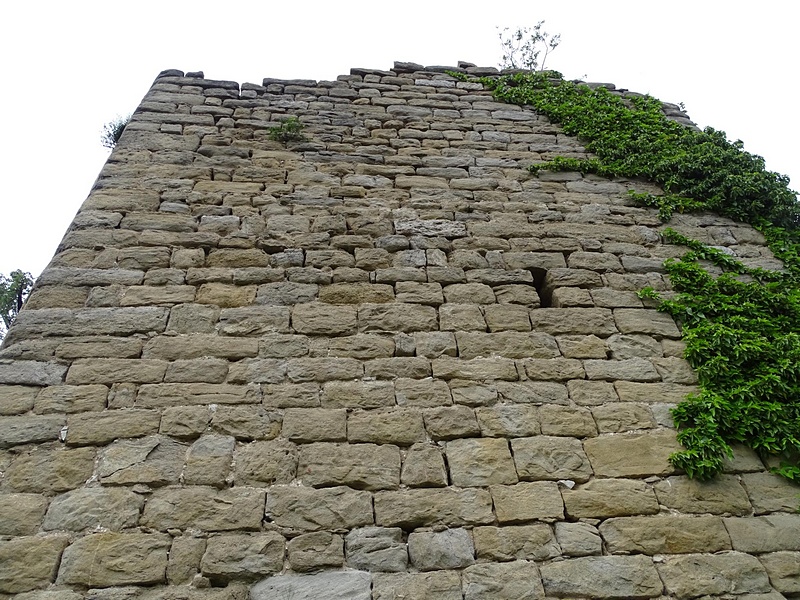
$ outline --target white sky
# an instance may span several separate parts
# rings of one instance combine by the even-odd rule
[[[0,108],[5,136],[0,151],[4,183],[0,192],[0,274],[21,268],[37,276],[48,263],[71,220],[88,193],[108,153],[99,143],[103,123],[134,110],[158,73],[163,69],[202,70],[208,78],[260,83],[264,77],[332,79],[354,67],[389,69],[396,59],[430,65],[454,65],[460,60],[496,67],[501,53],[495,26],[531,26],[544,18],[546,31],[562,34],[562,43],[546,64],[568,77],[607,82],[671,102],[683,102],[694,122],[726,131],[730,139],[743,139],[746,149],[765,158],[768,169],[791,176],[793,189],[800,189],[800,122],[796,107],[800,4],[797,0],[763,0],[756,4],[735,0],[652,1],[540,0],[473,2],[442,0],[402,0],[394,2],[339,0],[209,2],[176,0],[119,2],[7,0],[0,9]]]

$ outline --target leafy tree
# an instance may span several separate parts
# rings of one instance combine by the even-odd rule
[[[112,149],[114,148],[120,139],[125,128],[130,121],[131,115],[129,115],[124,117],[118,116],[104,125],[101,134],[101,143],[105,148]]]
[[[500,65],[501,69],[523,69],[533,72],[538,70],[543,72],[548,55],[560,44],[561,38],[560,34],[552,35],[542,30],[545,21],[539,21],[533,28],[521,27],[511,33],[507,27],[498,32],[503,53]],[[540,65],[538,58],[544,52]]]
[[[33,285],[33,279],[30,274],[19,270],[15,270],[7,277],[4,275],[0,274],[0,318],[2,318],[2,323],[0,323],[0,341],[4,337],[5,333],[12,324],[29,293]]]

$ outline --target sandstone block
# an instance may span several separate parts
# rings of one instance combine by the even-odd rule
[[[700,481],[682,476],[670,477],[655,484],[654,489],[660,503],[672,509],[685,513],[705,513],[742,515],[750,513],[751,507],[746,493],[735,475],[720,475],[709,481]]]
[[[156,486],[177,483],[183,468],[186,446],[165,437],[156,435],[140,439],[115,441],[102,452],[98,467],[98,474],[103,484],[111,485],[146,484]]]
[[[228,374],[227,379],[228,383],[236,384],[259,383],[282,383],[287,375],[288,366],[286,360],[272,359],[259,359],[258,358],[241,360],[230,364],[228,368]]]
[[[513,560],[545,560],[559,556],[561,552],[550,527],[545,524],[539,523],[529,525],[497,527],[493,526],[482,526],[474,528],[473,535],[477,558],[486,560],[503,562]]]
[[[524,332],[531,331],[531,327],[529,315],[529,310],[527,307],[510,304],[497,304],[493,305],[487,305],[483,307],[484,316],[489,332],[496,332],[511,331]]]
[[[213,383],[222,383],[226,379],[228,372],[228,364],[227,360],[212,358],[198,358],[200,359],[176,360],[168,365],[164,380],[165,382],[184,383],[198,382]]]
[[[438,306],[444,302],[441,283],[425,283],[406,281],[400,281],[395,284],[396,298],[397,302]]]
[[[193,406],[189,407],[176,407],[166,408],[163,413],[159,429],[159,433],[177,438],[193,438],[198,436],[205,432],[210,421],[211,415],[207,407],[199,406]]]
[[[42,528],[46,530],[56,530],[79,531],[103,529],[116,531],[137,526],[140,512],[144,503],[144,497],[125,489],[92,487],[74,490],[53,499],[48,509]]]
[[[567,597],[615,598],[647,598],[660,596],[663,584],[650,558],[642,556],[592,556],[565,560],[542,565],[540,569],[545,591],[548,596]]]
[[[800,551],[800,514],[779,513],[766,516],[738,518],[725,518],[724,523],[730,535],[734,550],[751,553],[758,553],[780,551]]]
[[[542,434],[547,435],[581,437],[591,437],[597,435],[597,428],[591,412],[587,409],[582,407],[568,407],[557,405],[543,405],[539,410]]]
[[[390,338],[378,335],[364,334],[357,334],[357,335],[338,338],[331,338],[326,340],[327,356],[340,357],[350,357],[365,360],[363,359],[385,358],[392,357],[395,353],[395,342]]]
[[[439,328],[444,331],[486,331],[487,326],[482,311],[481,313],[480,307],[474,304],[467,304],[471,300],[465,299],[463,304],[444,304],[439,307]]]
[[[463,600],[460,577],[458,571],[434,571],[425,573],[397,573],[375,574],[373,578],[373,600],[420,600],[436,598],[438,600]]]
[[[429,358],[437,358],[441,356],[456,356],[458,352],[455,337],[452,332],[435,332],[416,333],[413,337],[415,350],[417,356],[423,356]]]
[[[184,483],[192,485],[209,485],[223,488],[231,470],[235,440],[232,436],[204,435],[195,441],[188,450],[183,476]]]
[[[622,380],[644,382],[660,381],[661,377],[650,360],[639,358],[633,358],[622,360],[587,360],[583,363],[586,370],[586,377],[591,380]]]
[[[623,268],[618,257],[612,253],[606,252],[584,252],[578,251],[570,254],[568,260],[568,266],[572,269],[586,269],[603,273],[611,271],[614,272],[622,272]]]
[[[498,400],[503,400],[509,402],[539,404],[557,404],[564,405],[568,404],[568,395],[567,388],[562,384],[554,382],[532,381],[511,382],[497,381],[496,385],[498,394]]]
[[[746,489],[756,515],[771,512],[784,511],[788,512],[796,510],[798,506],[798,491],[795,485],[781,477],[777,477],[770,473],[754,473],[742,475],[742,481]]]
[[[491,495],[485,490],[472,488],[463,490],[448,489],[416,489],[376,492],[374,501],[376,525],[387,527],[401,527],[405,529],[427,526],[440,526],[453,527],[491,523],[494,519],[492,512]]]
[[[534,436],[541,432],[537,406],[503,403],[492,406],[476,408],[475,413],[483,437],[507,437],[512,438]]]
[[[174,537],[169,555],[169,560],[166,573],[168,582],[173,585],[187,583],[199,573],[201,561],[206,549],[206,539],[189,535]]]
[[[375,490],[380,489],[397,489],[400,481],[400,456],[399,447],[390,445],[317,443],[301,446],[299,455],[298,476],[305,484],[317,487],[344,485],[357,489]]]
[[[241,337],[258,336],[274,332],[283,333],[290,333],[290,308],[281,306],[244,306],[236,308],[227,308],[220,311],[218,329],[220,335]]]
[[[567,382],[569,397],[577,404],[581,406],[598,406],[606,403],[617,402],[619,399],[612,383],[599,381],[574,380]]]
[[[348,566],[355,569],[361,569],[373,572],[402,572],[406,570],[408,565],[408,555],[406,545],[403,541],[402,530],[397,528],[366,527],[350,531],[345,538],[345,546]]]
[[[450,389],[446,383],[440,380],[434,379],[425,379],[421,380],[400,378],[395,381],[395,392],[397,404],[401,406],[428,407],[443,406],[452,404]]]
[[[531,285],[517,284],[509,284],[507,285],[500,285],[493,288],[497,302],[503,304],[514,304],[523,305],[529,308],[539,308],[541,301],[535,287]]]
[[[38,531],[47,508],[48,501],[46,497],[38,494],[15,494],[0,494],[0,535],[7,536],[20,536],[33,535]]]
[[[258,340],[250,338],[237,338],[203,334],[190,334],[192,335],[164,336],[158,336],[150,340],[143,349],[143,355],[147,358],[154,358],[173,361],[184,359],[195,359],[211,356],[231,360],[235,360],[257,356],[259,349]]]
[[[324,335],[331,336],[350,335],[356,333],[357,325],[356,311],[355,307],[345,306],[339,306],[322,302],[314,302],[306,304],[300,304],[292,307],[292,326],[297,333],[309,335]]]
[[[346,441],[346,409],[315,409],[289,408],[284,412],[283,429],[283,436],[295,442],[302,443],[324,441]]]
[[[607,336],[618,332],[617,331],[611,310],[599,308],[543,308],[529,311],[533,331],[538,331],[554,335],[588,335]]]
[[[412,532],[408,538],[408,547],[409,555],[412,565],[421,571],[431,571],[443,569],[455,569],[469,566],[475,562],[473,542],[469,532],[464,529],[458,528],[435,532]]]
[[[621,333],[630,334],[644,334],[658,337],[679,338],[680,332],[671,316],[665,313],[649,309],[640,309],[618,308],[614,310],[614,320]]]
[[[274,484],[289,484],[296,476],[298,459],[296,445],[280,440],[256,442],[241,447],[236,451],[235,474],[235,481],[237,485],[245,485],[264,486]]]
[[[616,403],[597,406],[591,409],[591,411],[600,433],[619,433],[628,431],[654,428],[657,425],[650,407],[641,404],[623,403]]]
[[[301,535],[290,540],[287,545],[289,563],[294,571],[300,572],[317,570],[322,568],[341,567],[344,562],[343,540],[341,536],[327,532],[314,532]]]
[[[618,381],[614,383],[614,387],[621,401],[626,402],[657,403],[662,403],[677,404],[683,401],[690,394],[699,392],[697,387],[670,383],[640,383],[625,381]]]
[[[737,552],[728,552],[712,555],[700,554],[668,557],[666,561],[657,565],[658,571],[663,580],[666,591],[680,599],[695,597],[699,594],[720,595],[733,593],[746,594],[767,593],[771,591],[768,577],[763,567],[755,557]]]
[[[200,304],[182,304],[171,307],[169,314],[169,320],[165,331],[185,334],[194,333],[212,333],[220,315],[220,311],[219,307],[211,306]]]
[[[514,361],[506,358],[477,358],[466,360],[450,357],[442,357],[431,361],[434,377],[446,380],[455,379],[483,380],[492,379],[511,381],[516,381],[519,377]]]
[[[57,582],[69,585],[80,585],[90,587],[102,587],[124,585],[144,585],[164,582],[171,540],[170,536],[159,534],[137,534],[97,533],[78,539],[64,551]]]
[[[395,396],[394,387],[391,382],[377,381],[331,381],[324,385],[320,399],[322,408],[372,409],[377,408],[390,407],[395,405]]]
[[[632,515],[643,515],[658,514],[659,506],[653,489],[641,480],[615,479],[595,479],[571,489],[565,489],[561,491],[568,516],[575,518],[602,518]]]
[[[592,474],[592,469],[579,439],[545,436],[511,439],[511,447],[517,472],[521,480],[556,480],[563,479],[581,482],[587,481]]]
[[[361,332],[400,332],[433,331],[438,329],[437,311],[433,307],[420,305],[396,304],[380,304],[376,305],[361,305],[358,310],[358,324]]]
[[[662,380],[669,383],[690,384],[698,384],[697,375],[684,358],[680,357],[665,357],[663,358],[654,358],[652,361]]]
[[[498,398],[497,387],[498,381],[492,381],[485,383],[462,379],[453,379],[448,382],[454,403],[472,407],[477,407],[495,404]]]
[[[610,553],[643,553],[648,555],[661,554],[677,554],[697,552],[715,552],[731,549],[730,539],[720,518],[709,516],[688,517],[676,516],[655,516],[651,517],[625,517],[608,519],[600,525],[599,530]]]
[[[39,493],[54,492],[62,492],[79,487],[91,476],[94,468],[95,450],[91,448],[68,449],[40,446],[17,456],[10,464],[5,472],[4,486],[11,491]]]
[[[587,523],[579,522],[557,522],[555,525],[556,538],[561,549],[562,554],[573,557],[593,555],[598,555],[602,554],[602,540],[596,527]]]
[[[564,519],[564,505],[557,486],[554,482],[532,482],[506,486],[493,484],[490,488],[497,517],[499,523],[516,523],[534,520]]]
[[[100,412],[93,412],[71,415],[67,421],[67,427],[66,444],[71,445],[102,445],[110,443],[116,439],[141,437],[154,434],[158,432],[161,417],[158,411],[137,409],[119,409]]]
[[[209,537],[201,565],[201,572],[213,582],[219,584],[235,580],[251,581],[280,571],[283,566],[285,539],[276,532],[268,532],[248,535],[234,534],[226,534]]]
[[[322,489],[288,486],[274,486],[269,489],[267,500],[267,518],[279,526],[302,531],[315,531],[337,529],[346,529],[373,524],[372,500],[369,492],[352,490],[346,487],[335,487]]]
[[[0,542],[0,593],[13,594],[46,587],[55,579],[62,553],[70,540],[65,536],[53,536],[49,537],[22,537]]]
[[[240,286],[214,282],[210,283],[203,283],[196,292],[195,303],[216,306],[222,308],[231,308],[245,306],[253,304],[256,300],[256,286],[252,285],[244,285]],[[259,288],[259,303],[267,304],[261,300]]]
[[[355,359],[343,358],[297,358],[288,361],[287,376],[291,383],[300,383],[314,381],[323,382],[337,380],[348,380],[360,378],[364,373],[364,368],[361,362]]]
[[[458,405],[424,409],[423,414],[426,431],[434,441],[476,436],[480,435],[480,431],[474,411],[465,406]]]
[[[148,501],[140,521],[142,526],[164,531],[170,529],[196,529],[208,531],[254,530],[260,529],[264,511],[265,495],[263,490],[239,487],[221,490],[208,487],[190,486],[183,488],[166,488],[155,491]]]
[[[663,347],[658,341],[649,336],[638,334],[615,334],[607,339],[608,348],[611,352],[611,357],[615,359],[646,358],[658,358],[663,356]]]
[[[3,417],[0,423],[0,448],[7,448],[21,444],[38,443],[57,440],[65,421],[64,416],[52,415],[33,415],[29,416],[15,416]]]
[[[67,366],[55,363],[21,360],[14,361],[0,360],[0,384],[40,386],[55,385],[61,384],[67,371]]]
[[[410,448],[404,458],[401,473],[401,482],[405,485],[412,487],[445,487],[448,481],[447,474],[441,449],[436,445],[421,443],[417,443]]]
[[[4,385],[0,385],[0,415],[13,415],[26,413],[34,408],[34,401],[38,393],[41,388],[30,386]]]
[[[471,566],[464,570],[462,581],[464,600],[478,600],[484,598],[501,598],[509,600],[531,600],[545,598],[544,590],[536,563],[524,561],[516,561],[508,563],[479,564]]]
[[[283,600],[287,598],[325,598],[329,600],[372,600],[371,583],[371,577],[369,573],[360,571],[334,571],[307,575],[289,574],[277,575],[266,579],[255,585],[251,591],[251,600]]]
[[[402,446],[409,446],[417,442],[425,441],[425,432],[421,410],[408,408],[396,408],[387,410],[352,412],[347,417],[347,437],[350,442],[364,442],[384,444],[394,444]]]
[[[465,304],[463,305],[477,304],[481,305],[492,304],[496,303],[496,297],[490,286],[482,283],[449,284],[443,288],[443,292],[446,302],[450,304]]]
[[[517,482],[517,476],[507,440],[500,438],[475,438],[471,439],[460,439],[448,442],[446,448],[446,453],[453,485],[461,487],[480,487],[495,484],[512,484]]]
[[[588,439],[583,444],[596,476],[601,477],[633,477],[671,474],[675,470],[669,462],[669,455],[682,449],[675,439],[674,431],[661,429],[646,433],[634,433],[615,435],[606,435]]]
[[[135,359],[110,359],[93,358],[76,360],[69,369],[66,380],[68,384],[74,385],[89,384],[110,384],[116,382],[149,383],[157,383],[162,381],[166,371],[167,363],[161,360]]]
[[[96,335],[130,335],[134,333],[163,332],[166,326],[169,309],[162,307],[132,307],[130,308],[93,308],[74,310],[56,308],[21,312],[15,322],[15,331],[27,335],[40,334],[65,336]],[[61,379],[37,366],[36,372],[40,378],[46,375],[52,380],[47,383],[35,383],[31,385],[53,385],[59,383]],[[14,365],[21,369],[20,364],[18,360]]]
[[[315,383],[305,383],[303,384],[265,385],[261,386],[263,394],[263,403],[266,407],[275,408],[311,408],[319,406],[319,385]]]
[[[149,285],[142,286],[131,286],[125,289],[120,299],[120,306],[146,306],[171,305],[194,302],[196,290],[194,286],[182,285],[153,286]]]
[[[540,333],[528,333],[506,331],[494,333],[483,333],[461,332],[456,333],[459,356],[463,359],[498,356],[509,358],[537,358],[541,359],[556,358],[560,356],[555,340],[552,336]]]

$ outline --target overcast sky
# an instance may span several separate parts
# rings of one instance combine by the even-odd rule
[[[3,26],[0,41],[0,105],[5,136],[0,151],[4,185],[0,189],[0,274],[20,268],[37,276],[48,263],[71,220],[88,193],[108,153],[99,143],[103,123],[134,110],[158,73],[163,69],[202,70],[208,78],[258,83],[265,77],[330,80],[354,67],[389,69],[396,59],[430,65],[454,65],[460,60],[496,67],[501,54],[496,27],[532,26],[542,19],[548,32],[562,34],[562,43],[546,64],[568,77],[606,82],[672,102],[683,102],[694,122],[726,131],[731,140],[742,139],[747,150],[763,156],[769,169],[791,176],[793,189],[800,189],[800,124],[796,100],[800,5],[796,0],[764,0],[756,4],[718,0],[660,2],[613,0],[455,2],[444,0],[271,2],[267,0],[218,3],[173,0],[123,2],[6,1],[0,11]]]

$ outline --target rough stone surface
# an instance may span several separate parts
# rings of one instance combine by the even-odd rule
[[[610,556],[596,557],[592,556],[573,559],[542,565],[541,574],[547,596],[570,597],[614,598],[646,598],[660,596],[662,589],[662,583],[651,559],[643,556]]]
[[[45,587],[52,582],[55,578],[62,552],[69,542],[68,538],[64,536],[54,537],[19,537],[6,541],[0,542],[0,593],[12,594]]]
[[[253,587],[250,596],[252,600],[283,600],[287,598],[326,598],[332,600],[371,600],[371,592],[370,588],[371,578],[369,573],[361,571],[347,571],[345,572],[327,572],[309,575],[288,574],[271,577],[260,582]]]
[[[283,565],[285,541],[283,537],[273,532],[252,535],[230,534],[219,535],[209,538],[201,564],[201,572],[213,582],[224,583],[233,580],[254,580],[280,571]]]
[[[408,548],[411,564],[421,571],[431,571],[445,569],[455,569],[465,567],[474,562],[474,549],[472,539],[468,530],[460,529],[450,529],[440,532],[415,532],[410,534],[408,540]]]
[[[666,561],[657,566],[667,592],[681,599],[694,597],[698,594],[717,595],[734,593],[741,594],[749,594],[767,593],[771,591],[767,574],[762,565],[756,557],[738,552],[729,552],[713,555],[702,554],[669,557]]]

